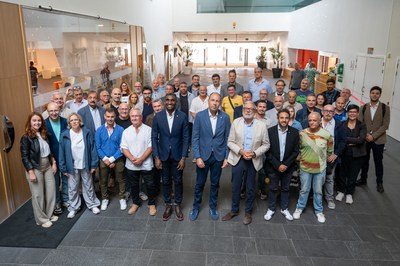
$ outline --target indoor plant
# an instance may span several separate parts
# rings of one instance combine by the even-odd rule
[[[285,58],[283,51],[280,51],[280,44],[278,43],[276,48],[273,47],[269,48],[269,50],[273,59],[274,65],[276,67],[272,68],[273,75],[273,78],[280,78],[282,73],[283,68],[282,70],[283,61]]]
[[[266,47],[261,47],[260,53],[261,54],[256,57],[257,62],[257,66],[263,69],[266,68],[266,54],[267,50]]]

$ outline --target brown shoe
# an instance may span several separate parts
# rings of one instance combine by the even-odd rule
[[[174,204],[175,210],[176,219],[179,221],[182,221],[184,218],[183,214],[181,210],[181,208],[179,204],[175,205]]]
[[[222,221],[227,221],[231,220],[231,219],[239,214],[239,213],[230,212],[228,213],[224,216],[222,217]]]
[[[243,222],[243,224],[247,225],[251,223],[252,222],[252,218],[251,214],[247,213],[246,212]]]
[[[154,216],[155,216],[156,212],[157,212],[156,207],[155,205],[150,205],[148,206],[149,208],[149,215]]]
[[[135,213],[136,213],[139,208],[139,205],[135,204],[133,204],[128,211],[128,214],[131,215]]]
[[[163,214],[163,219],[164,221],[168,221],[169,220],[172,213],[172,208],[171,204],[166,204],[165,210]]]

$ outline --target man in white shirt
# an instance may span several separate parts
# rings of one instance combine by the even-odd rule
[[[204,110],[208,108],[208,99],[207,90],[206,86],[200,86],[199,90],[199,96],[195,97],[192,101],[190,108],[190,115],[192,116],[193,120],[193,122],[197,113]]]
[[[296,102],[297,95],[296,91],[292,90],[293,91],[289,91],[287,95],[288,95],[288,100],[284,103],[283,108],[287,108],[285,107],[290,106],[294,108],[296,113],[303,108],[302,104],[301,104],[298,102]]]
[[[142,177],[147,187],[149,213],[152,217],[156,214],[155,195],[156,190],[152,171],[153,169],[151,134],[151,129],[148,125],[142,124],[142,115],[140,109],[133,108],[130,112],[130,115],[132,126],[128,127],[123,133],[121,143],[121,149],[126,158],[126,163],[125,163],[127,179],[131,185],[131,193],[133,204],[128,211],[128,214],[132,214],[136,213],[141,204],[141,200],[139,196],[140,188],[140,181]]]
[[[59,115],[64,118],[67,119],[68,119],[69,115],[73,113],[70,109],[64,106],[65,101],[64,100],[64,96],[61,92],[57,91],[58,92],[54,92],[52,96],[52,102],[56,103],[58,106],[60,111]],[[47,119],[49,116],[49,114],[47,110],[46,110],[42,113],[43,119]]]
[[[214,92],[218,92],[216,93],[221,94],[221,90],[220,77],[218,74],[213,74],[212,76],[212,80],[213,84],[212,84],[207,87],[207,94],[208,96],[212,94]]]

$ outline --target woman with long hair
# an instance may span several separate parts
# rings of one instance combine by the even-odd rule
[[[58,220],[58,217],[53,215],[56,199],[54,174],[57,170],[56,162],[50,150],[47,135],[47,131],[44,120],[40,113],[32,112],[28,117],[25,127],[25,132],[20,141],[20,147],[22,162],[26,170],[26,176],[32,196],[32,202],[34,217],[37,224],[45,228],[51,227],[53,223]]]
[[[352,104],[348,106],[348,113],[347,111],[348,119],[343,123],[346,133],[346,146],[341,157],[341,164],[340,173],[337,179],[337,193],[336,200],[342,201],[345,195],[346,197],[346,204],[353,204],[353,198],[352,196],[355,190],[356,180],[366,156],[367,152],[365,138],[366,140],[367,130],[366,125],[358,120],[359,108],[357,105]]]
[[[324,94],[320,93],[321,94],[317,94],[316,99],[316,106],[314,106],[322,111],[324,107],[327,103],[328,102],[327,98]]]
[[[300,131],[303,129],[301,123],[299,121],[295,120],[296,113],[295,109],[291,106],[288,106],[284,109],[287,109],[289,112],[290,113],[289,122],[288,124],[294,128]]]
[[[123,81],[120,86],[121,92],[121,102],[123,102],[127,103],[129,98],[129,96],[131,93],[131,91],[129,85],[128,86],[127,82]]]
[[[137,108],[141,110],[143,110],[143,104],[140,100],[139,94],[135,93],[137,92],[132,92],[129,96],[128,103],[130,107],[130,109]]]
[[[65,130],[61,135],[60,140],[59,164],[61,173],[68,176],[68,183],[69,205],[67,218],[72,219],[80,209],[81,203],[81,198],[79,194],[79,189],[80,181],[82,184],[82,191],[83,197],[88,208],[95,214],[100,213],[99,206],[100,202],[95,193],[91,174],[93,174],[98,165],[98,156],[92,133],[83,126],[82,118],[76,113],[72,113],[68,118],[68,124],[69,130]]]

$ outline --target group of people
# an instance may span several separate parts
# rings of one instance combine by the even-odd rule
[[[281,212],[287,220],[299,219],[305,208],[312,187],[315,213],[319,222],[325,222],[322,200],[324,195],[330,209],[335,209],[335,201],[342,201],[346,196],[346,203],[351,204],[356,183],[360,185],[366,184],[370,150],[373,151],[376,173],[377,190],[383,193],[383,151],[390,119],[389,108],[379,101],[382,89],[374,86],[370,91],[371,102],[360,107],[352,102],[350,89],[336,90],[333,78],[327,81],[327,90],[322,94],[324,102],[317,107],[318,97],[309,90],[307,77],[302,80],[298,89],[285,91],[285,80],[277,80],[274,91],[268,81],[262,77],[262,70],[256,67],[254,79],[250,80],[246,88],[236,82],[236,70],[230,70],[228,74],[229,83],[221,85],[219,74],[212,75],[212,84],[208,86],[200,85],[200,77],[194,74],[190,85],[175,78],[173,84],[167,84],[162,73],[148,87],[136,82],[132,91],[127,82],[122,82],[120,87],[112,89],[111,94],[106,90],[99,92],[89,91],[85,100],[81,88],[77,86],[72,89],[73,100],[65,101],[65,95],[59,92],[53,94],[52,100],[42,114],[34,112],[28,117],[24,135],[21,139],[21,154],[32,196],[32,202],[36,224],[49,228],[58,218],[63,206],[68,208],[67,218],[73,218],[81,207],[80,189],[87,207],[95,214],[106,210],[110,201],[108,186],[110,178],[117,180],[120,209],[134,215],[143,203],[142,193],[146,187],[149,216],[157,213],[156,200],[162,183],[162,194],[165,206],[162,217],[165,222],[175,213],[176,220],[184,220],[181,204],[183,200],[183,173],[190,150],[196,167],[196,178],[193,205],[189,214],[189,220],[196,220],[200,212],[203,192],[208,174],[210,179],[209,214],[214,221],[220,217],[217,207],[220,176],[224,168],[232,166],[232,209],[222,217],[223,222],[239,215],[240,198],[245,199],[245,213],[243,223],[247,225],[252,222],[253,203],[258,189],[262,200],[268,198],[268,208],[264,216],[265,220],[270,220],[276,211],[277,194],[280,189]],[[288,208],[290,183],[299,172],[301,186],[297,206],[292,215]],[[96,195],[93,182],[96,177],[100,180],[100,200]],[[131,197],[132,203],[128,208],[127,195]],[[355,182],[361,169],[361,179]],[[337,193],[335,197],[335,180]],[[265,180],[269,180],[268,188]]]

